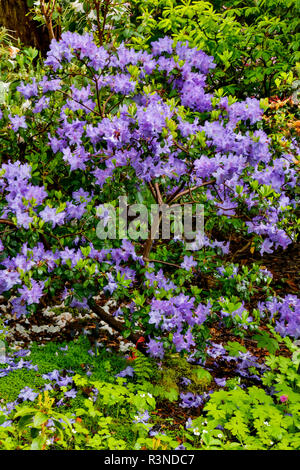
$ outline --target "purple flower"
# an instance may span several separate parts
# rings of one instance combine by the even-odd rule
[[[154,55],[159,55],[164,52],[166,52],[170,54],[173,52],[173,39],[169,37],[166,36],[166,37],[160,39],[156,41],[151,43],[153,56]]]
[[[108,284],[104,287],[104,291],[109,291],[111,295],[118,287],[118,285],[113,276],[111,273],[108,273],[107,277],[108,279]]]
[[[33,389],[32,389],[27,386],[21,390],[18,396],[18,397],[24,401],[27,400],[34,401],[35,399],[38,395],[38,393],[34,392]]]
[[[68,398],[75,398],[77,394],[76,390],[73,387],[72,389],[64,393],[64,396]]]
[[[60,375],[58,370],[53,370],[53,371],[47,374],[44,374],[42,375],[43,379],[48,380],[55,381],[59,380]]]
[[[273,253],[273,250],[270,248],[272,247],[274,243],[268,239],[265,239],[261,245],[260,254],[263,255],[263,253]]]
[[[116,93],[120,93],[124,95],[128,95],[129,94],[135,90],[136,82],[131,80],[131,76],[127,74],[119,74],[109,79],[111,80],[108,81],[108,82],[112,90]]]
[[[52,222],[52,226],[53,228],[57,225],[62,225],[64,221],[66,214],[65,212],[59,212],[58,214],[56,208],[52,208],[48,206],[46,206],[39,214],[42,219],[46,222]]]
[[[181,392],[180,397],[182,401],[180,404],[181,407],[185,408],[198,407],[202,405],[204,400],[203,401],[203,397],[200,395],[196,395],[190,392],[186,392],[188,393],[182,393]]]
[[[34,96],[37,96],[38,92],[38,90],[35,77],[33,79],[31,85],[30,83],[25,85],[23,81],[21,83],[17,88],[17,92],[18,91],[22,94],[25,99],[28,99]]]
[[[73,381],[72,377],[71,377],[65,376],[67,377],[59,377],[56,381],[59,386],[66,386],[71,383],[73,382]]]
[[[133,367],[129,366],[127,367],[116,375],[116,377],[127,377],[125,376],[133,377],[134,373],[134,371]]]
[[[181,267],[186,270],[188,271],[194,267],[198,266],[197,265],[197,263],[194,259],[193,256],[184,256],[184,260],[181,264]]]
[[[38,100],[33,109],[33,113],[38,114],[36,113],[41,113],[41,111],[47,108],[48,108],[49,104],[49,100],[50,101],[48,97],[43,96],[40,100]]]
[[[23,299],[20,297],[15,297],[15,298],[11,300],[12,308],[13,313],[15,314],[17,319],[21,317],[22,315],[26,315],[28,313],[27,310],[26,306]]]
[[[150,338],[147,344],[147,351],[150,355],[152,357],[157,357],[161,359],[163,358],[164,354],[164,350],[162,342],[157,341]]]
[[[21,295],[21,299],[29,305],[33,304],[34,303],[39,303],[40,299],[43,295],[43,291],[45,283],[44,281],[39,281],[31,280],[31,289],[26,286],[23,287],[18,289],[18,291]]]
[[[22,128],[26,129],[27,128],[27,124],[25,120],[25,116],[19,116],[17,115],[13,116],[9,115],[9,119],[11,123],[11,126],[14,132],[16,132],[20,129],[18,128]]]
[[[216,378],[214,379],[216,383],[219,387],[224,387],[226,384],[226,378]]]
[[[245,102],[238,102],[234,103],[228,108],[229,114],[229,118],[232,123],[236,123],[240,120],[246,121],[249,119],[251,125],[262,119],[263,110],[260,106],[260,101],[255,98],[251,98],[247,97]]]
[[[193,422],[191,418],[187,418],[189,419],[186,421],[185,427],[186,429],[190,429],[193,425]]]
[[[199,325],[203,324],[209,315],[211,310],[211,305],[209,302],[207,305],[199,304],[195,312],[196,318],[195,322]]]
[[[98,217],[103,221],[103,226],[106,227],[108,223],[111,219],[111,215],[109,209],[104,207],[104,205],[103,205],[96,207]]]
[[[182,384],[186,386],[188,386],[191,382],[191,380],[185,377],[181,377],[181,379],[180,379]]]
[[[275,316],[276,322],[275,329],[280,335],[284,337],[288,335],[297,339],[300,337],[300,318],[299,314],[300,310],[300,300],[297,296],[293,295],[287,295],[282,299],[278,298],[274,298],[267,301],[264,305],[264,311],[271,313],[270,317],[272,320]]]
[[[42,88],[42,92],[45,93],[49,91],[55,91],[61,89],[61,80],[59,79],[48,80],[48,76],[44,76],[42,80],[39,83],[39,84]]]
[[[149,421],[150,417],[148,410],[147,410],[143,412],[139,412],[138,415],[136,415],[133,422],[136,423],[148,424],[146,423]]]
[[[45,384],[44,389],[44,391],[49,391],[53,390],[53,386],[52,385],[48,383],[49,384]]]
[[[4,428],[12,426],[13,422],[12,420],[7,420],[3,422],[0,426]]]

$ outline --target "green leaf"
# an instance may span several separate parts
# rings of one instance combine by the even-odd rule
[[[165,397],[172,402],[173,401],[177,401],[178,399],[178,393],[176,389],[171,387],[169,391],[165,391]]]
[[[30,450],[41,450],[46,440],[46,437],[44,436],[39,436],[33,440],[31,445]]]
[[[128,338],[130,336],[131,332],[130,330],[125,330],[122,332],[122,336],[125,338]]]
[[[0,418],[0,427],[6,420],[6,419],[5,415],[1,415]]]
[[[33,439],[37,438],[39,435],[40,431],[41,430],[33,427],[30,430],[30,434],[32,438]]]
[[[39,427],[47,421],[48,421],[49,417],[44,414],[39,412],[35,415],[33,423],[35,427]]]
[[[229,355],[235,357],[239,356],[240,351],[241,352],[246,354],[247,350],[244,346],[237,342],[233,342],[229,341],[227,344],[227,345],[224,346],[226,350],[227,350]]]
[[[21,417],[18,423],[18,426],[19,430],[23,430],[29,423],[32,423],[32,421],[34,414],[29,414]]]
[[[272,338],[265,332],[261,332],[261,333],[254,336],[253,339],[257,341],[257,344],[259,348],[267,349],[271,354],[273,354],[279,349],[279,345],[277,341],[273,338]]]
[[[234,418],[233,416],[228,423],[226,423],[224,427],[229,430],[230,430],[233,435],[241,438],[244,439],[246,438],[248,431],[247,425],[245,423],[243,419],[243,415],[238,411],[237,412],[236,410]]]

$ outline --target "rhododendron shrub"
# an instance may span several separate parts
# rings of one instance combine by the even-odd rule
[[[206,92],[206,78],[215,68],[214,59],[201,51],[179,42],[174,48],[172,38],[165,37],[151,44],[151,50],[137,52],[123,44],[117,48],[96,46],[92,35],[66,32],[59,42],[53,40],[45,62],[45,76],[18,85],[17,89],[26,104],[19,113],[3,108],[1,119],[3,130],[11,141],[26,141],[27,147],[20,159],[12,154],[0,168],[0,192],[1,252],[0,293],[10,300],[13,312],[17,317],[36,312],[38,308],[63,300],[72,306],[92,309],[133,340],[144,334],[148,353],[160,359],[168,349],[197,356],[197,349],[206,334],[205,325],[213,318],[229,317],[247,327],[254,321],[242,302],[228,305],[224,300],[210,299],[197,288],[196,276],[207,270],[205,257],[214,257],[216,266],[220,266],[222,257],[231,251],[226,231],[235,231],[261,253],[271,253],[279,247],[286,248],[295,236],[290,228],[295,202],[296,171],[293,156],[297,149],[292,146],[284,153],[275,152],[262,128],[263,104],[250,97],[241,103],[217,90],[214,94]],[[97,238],[96,226],[103,215],[100,209],[107,201],[118,210],[118,196],[127,196],[130,204],[141,201],[149,207],[152,203],[173,205],[202,203],[205,207],[206,234],[189,245],[181,238],[155,243],[150,239],[133,241],[125,237],[114,240]],[[119,303],[113,315],[106,314],[93,299],[99,294],[113,297]],[[210,235],[215,227],[224,235],[223,239]],[[188,289],[184,281],[193,287]]]

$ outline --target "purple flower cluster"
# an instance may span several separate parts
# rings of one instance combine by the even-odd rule
[[[171,281],[167,279],[166,278],[163,273],[162,269],[160,269],[157,273],[148,271],[145,274],[146,282],[145,280],[145,285],[153,286],[158,289],[162,289],[166,291],[168,291],[172,290],[176,288],[176,285]],[[148,267],[151,268],[151,266]]]
[[[206,319],[209,314],[211,306],[210,304],[205,305],[199,304],[197,308],[195,306],[195,299],[184,295],[183,293],[177,296],[173,296],[170,300],[159,300],[154,298],[151,302],[151,308],[149,314],[149,324],[153,324],[156,328],[160,328],[163,332],[167,331],[172,333],[173,338],[172,340],[177,352],[184,350],[187,351],[191,351],[191,347],[196,345],[193,337],[192,328],[196,325],[201,325]],[[162,343],[157,343],[150,340],[148,347],[151,355],[162,357],[162,344],[158,351],[157,349],[157,345]]]
[[[22,400],[23,401],[28,401],[26,400],[32,401],[36,400],[35,399],[38,395],[38,393],[33,391],[34,390],[27,386],[21,390],[18,396],[18,398]]]
[[[116,377],[133,377],[134,373],[134,368],[130,366],[127,366],[127,367],[116,375]]]
[[[9,119],[10,121],[11,127],[14,132],[18,132],[20,128],[26,129],[28,127],[26,121],[25,116],[14,115],[16,116],[9,115]]]
[[[30,352],[26,350],[22,350],[11,354],[9,354],[5,357],[5,361],[6,367],[0,369],[0,378],[6,376],[13,371],[22,369],[33,370],[38,371],[38,367],[37,365],[33,365],[31,360],[27,361],[22,358],[23,354],[25,356]],[[16,361],[17,357],[21,357],[20,361]],[[2,358],[2,363],[4,363],[4,358]]]
[[[134,418],[133,422],[136,423],[148,424],[150,417],[148,410],[144,410],[146,411],[140,411]]]
[[[266,369],[265,365],[259,363],[253,355],[249,352],[243,353],[239,352],[238,356],[230,356],[227,351],[222,344],[215,343],[211,343],[211,347],[207,348],[207,355],[213,359],[218,359],[218,361],[224,361],[228,363],[235,364],[235,371],[238,376],[251,379],[260,381],[261,379],[259,374],[263,373]],[[223,382],[216,382],[219,386],[225,386],[220,384]],[[214,364],[217,365],[216,361]]]
[[[191,392],[183,393],[180,394],[181,402],[179,406],[183,408],[197,408],[205,404],[209,399],[212,392],[213,391],[208,391],[210,392],[205,392],[201,395],[198,395]]]
[[[76,388],[72,387],[73,383],[73,378],[65,372],[71,373],[74,371],[63,371],[61,372],[57,370],[54,370],[49,373],[41,375],[43,379],[49,381],[45,385],[43,390],[52,390],[63,387],[67,387],[71,386],[70,390],[65,391],[61,399],[57,401],[56,406],[60,406],[64,405],[64,398],[76,398],[77,394]]]
[[[275,331],[283,337],[287,336],[287,335],[297,339],[300,337],[300,299],[295,295],[287,295],[283,298],[279,298],[275,297],[265,302],[261,302],[258,306],[259,311],[263,315],[267,314],[270,318],[275,320]]]
[[[73,201],[68,201],[65,210],[60,212],[47,205],[41,211],[40,209],[47,195],[46,191],[41,187],[32,185],[29,180],[32,171],[29,165],[23,165],[18,162],[14,163],[4,164],[0,167],[0,191],[5,195],[6,205],[4,210],[0,216],[4,218],[11,216],[16,217],[17,224],[27,229],[33,224],[37,223],[41,220],[50,224],[54,227],[75,219],[81,219],[92,196],[83,190],[73,192]],[[70,261],[72,269],[84,257],[80,248],[66,248],[55,251],[47,250],[41,242],[30,250],[26,243],[22,246],[22,251],[13,258],[8,257],[1,262],[5,269],[0,269],[0,294],[22,284],[20,272],[28,272],[38,268],[42,264],[47,267],[48,274],[54,271],[60,264],[65,265]],[[123,240],[121,247],[104,250],[95,250],[91,243],[90,258],[100,263],[104,262],[114,266],[115,271],[120,273],[124,278],[133,282],[135,277],[135,271],[120,264],[126,262],[131,258],[143,265],[143,259],[136,255],[134,247],[130,241]],[[40,302],[45,286],[45,281],[32,279],[30,285],[22,285],[18,290],[18,296],[12,300],[13,312],[18,316],[26,313],[26,305]],[[112,293],[118,286],[112,274],[108,273],[107,277],[108,281],[107,289]],[[5,248],[1,245],[1,250]]]

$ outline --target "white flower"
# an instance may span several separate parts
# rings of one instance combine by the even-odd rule
[[[124,341],[120,341],[120,345],[119,348],[121,352],[125,352],[129,350],[132,347],[134,347],[134,344],[130,343],[125,344]]]
[[[86,16],[91,20],[96,20],[97,18],[94,10],[90,10],[92,11]]]
[[[221,434],[222,433],[218,434],[218,438],[220,438],[220,439],[224,436]]]
[[[26,100],[22,103],[21,108],[21,109],[25,111],[26,110],[30,108],[31,106],[31,102],[30,100]]]
[[[84,10],[83,5],[79,0],[75,0],[77,1],[71,2],[72,9],[73,8],[76,12],[80,12],[84,13]]]

